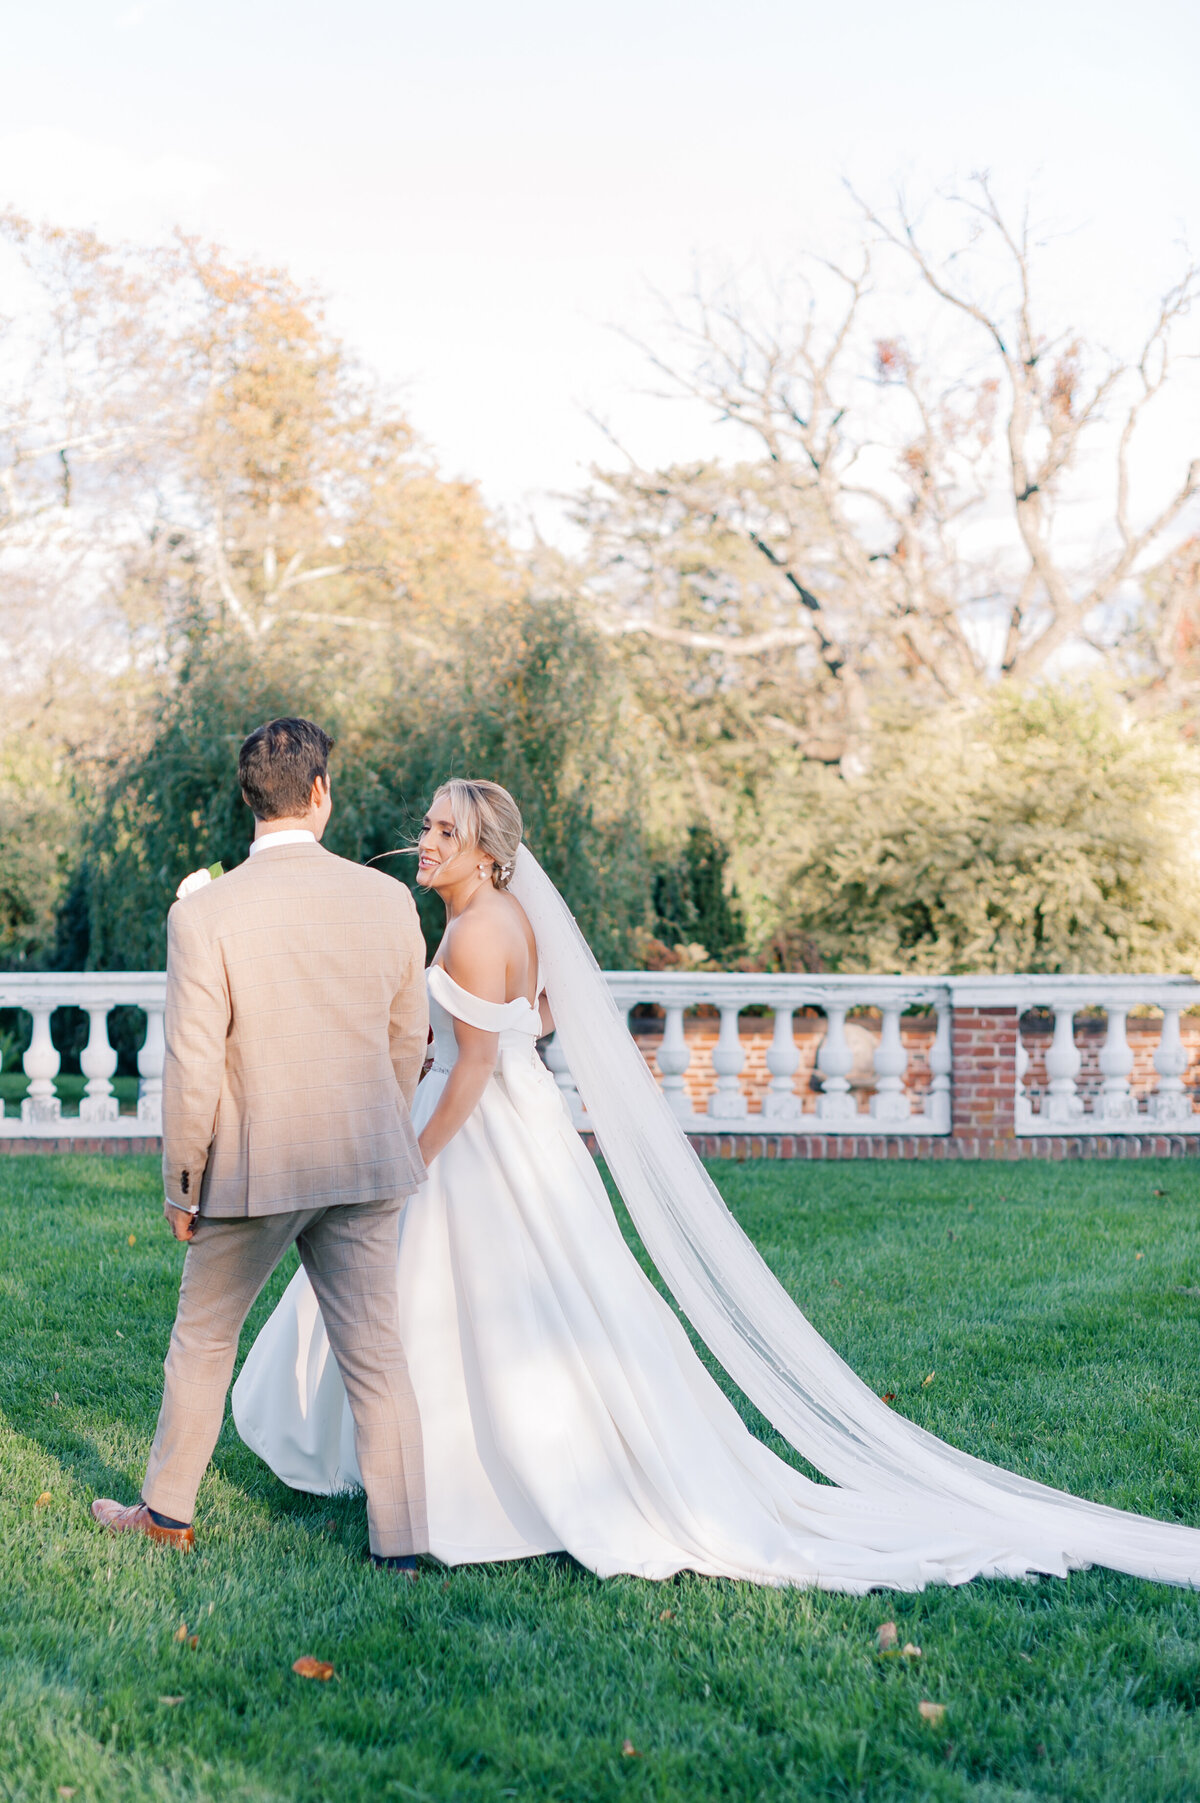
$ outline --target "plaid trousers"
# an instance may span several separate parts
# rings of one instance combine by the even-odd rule
[[[200,1217],[185,1257],[178,1308],[165,1365],[164,1395],[142,1494],[143,1501],[161,1514],[191,1522],[197,1492],[220,1432],[241,1329],[252,1303],[293,1241],[315,1291],[353,1415],[356,1450],[366,1496],[371,1551],[388,1557],[429,1550],[422,1442],[418,1408],[398,1330],[396,1275],[401,1199],[358,1203],[239,1219]]]

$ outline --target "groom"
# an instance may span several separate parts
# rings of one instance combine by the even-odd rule
[[[242,745],[237,774],[256,826],[248,860],[175,904],[169,913],[163,1119],[165,1214],[176,1238],[187,1242],[177,1314],[166,1361],[163,1402],[139,1505],[94,1501],[93,1517],[114,1531],[134,1531],[189,1551],[195,1498],[221,1427],[242,1324],[264,1283],[293,1242],[312,1283],[352,1409],[374,1562],[410,1572],[427,1543],[421,1424],[397,1324],[396,1267],[400,1210],[425,1175],[409,1114],[428,1037],[423,942],[411,894],[394,880],[333,856],[319,844],[331,813],[328,734],[308,720],[287,718],[257,728]]]

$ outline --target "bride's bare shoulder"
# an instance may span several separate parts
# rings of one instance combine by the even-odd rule
[[[506,1001],[514,970],[529,959],[534,938],[524,911],[515,899],[503,892],[493,892],[482,907],[476,904],[455,920],[448,929],[443,943],[442,962],[454,982],[487,1000]],[[517,988],[524,989],[518,977]]]
[[[505,1000],[507,962],[506,948],[496,933],[496,921],[488,919],[492,911],[473,908],[449,925],[443,941],[441,961],[448,974],[458,985],[485,1000],[501,1002]]]

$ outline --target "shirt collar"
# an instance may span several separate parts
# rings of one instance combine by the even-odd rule
[[[292,829],[269,834],[251,842],[249,855],[253,856],[268,848],[305,843],[317,843],[314,833],[306,829]]]

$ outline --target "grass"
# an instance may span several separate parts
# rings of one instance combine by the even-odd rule
[[[685,1578],[669,1585],[597,1580],[565,1559],[426,1574],[404,1587],[365,1566],[362,1500],[311,1500],[285,1491],[226,1428],[200,1498],[200,1549],[190,1558],[102,1535],[86,1513],[95,1493],[135,1496],[150,1441],[181,1256],[160,1220],[157,1174],[151,1160],[25,1157],[0,1160],[0,1797],[13,1800],[290,1799],[769,1799],[1178,1800],[1200,1797],[1200,1597],[1099,1571],[1058,1580],[848,1599]],[[754,1164],[716,1168],[731,1205],[804,1308],[867,1379],[925,1425],[976,1451],[1110,1502],[1200,1522],[1200,1226],[1193,1166],[1150,1162],[1078,1165]],[[924,1650],[919,1661],[880,1658],[873,1635],[885,1618]],[[337,1676],[324,1685],[292,1675],[299,1654],[331,1659]],[[260,1323],[287,1274],[281,1271],[250,1322]],[[921,1719],[922,1699],[946,1705],[940,1725]]]

